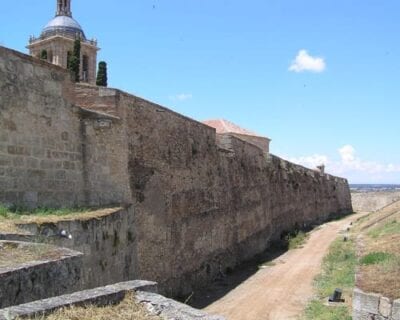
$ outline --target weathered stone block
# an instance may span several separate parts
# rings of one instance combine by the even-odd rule
[[[149,311],[152,314],[158,315],[162,318],[171,320],[175,319],[190,320],[225,320],[225,318],[221,316],[208,314],[201,310],[195,309],[189,306],[171,299],[165,297],[156,293],[148,292],[138,291],[135,297],[137,301],[145,306]]]
[[[12,155],[30,155],[30,152],[28,148],[21,146],[17,146],[11,145],[7,147],[7,149],[8,153]]]
[[[5,132],[0,132],[0,142],[7,142],[8,140],[8,134]]]
[[[55,172],[55,179],[60,180],[65,180],[66,178],[66,171],[62,170],[59,170]]]
[[[42,148],[37,146],[33,146],[35,147],[32,147],[32,156],[39,158],[43,158],[45,155],[45,149]]]
[[[389,299],[385,297],[381,297],[380,299],[379,308],[379,313],[384,317],[390,317],[392,310],[392,305],[390,299]]]
[[[27,167],[30,169],[37,169],[39,166],[39,160],[35,158],[28,158],[27,161]]]
[[[43,159],[45,160],[41,160],[40,164],[40,168],[45,170],[52,169],[55,167],[55,161],[53,160],[49,160]]]
[[[74,170],[75,168],[75,164],[73,162],[67,161],[63,161],[63,169],[68,170]]]
[[[352,320],[370,320],[370,314],[362,311],[356,310],[353,307],[352,316]]]
[[[380,295],[372,293],[366,293],[361,290],[357,288],[355,290],[354,288],[353,301],[353,309],[357,311],[367,312],[373,314],[378,315],[379,313],[379,309]]]
[[[23,157],[18,156],[13,158],[13,166],[16,167],[23,167],[25,164],[25,158]]]
[[[27,191],[29,192],[25,192],[23,198],[24,201],[29,208],[34,208],[37,206],[38,198],[38,193],[35,191]]]
[[[8,156],[6,156],[0,155],[0,166],[9,166],[11,164],[12,158]]]
[[[400,299],[393,301],[392,314],[392,320],[400,320]]]

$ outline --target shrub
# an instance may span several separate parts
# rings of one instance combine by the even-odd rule
[[[98,70],[96,82],[96,85],[100,86],[107,87],[108,83],[107,72],[107,66],[106,62],[102,61],[100,61],[98,66]]]
[[[75,82],[79,82],[80,80],[80,57],[81,47],[81,43],[79,39],[77,39],[76,41],[75,39],[73,53],[69,58],[68,65],[68,69],[73,73]]]

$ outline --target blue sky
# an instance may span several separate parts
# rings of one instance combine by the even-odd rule
[[[353,183],[400,183],[399,112],[400,102],[400,1],[396,0],[304,0],[300,1],[286,0],[144,0],[140,1],[124,0],[113,1],[72,0],[73,16],[82,26],[87,36],[97,38],[101,49],[99,59],[107,61],[109,70],[109,84],[163,105],[198,120],[224,118],[272,139],[271,152],[310,167],[325,161],[328,172],[347,177]],[[2,3],[0,14],[0,44],[24,52],[29,35],[39,35],[42,28],[54,15],[56,0],[15,0]]]

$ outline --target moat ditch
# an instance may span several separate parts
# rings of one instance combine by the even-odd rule
[[[229,268],[223,273],[221,272],[218,278],[217,278],[207,287],[200,289],[185,297],[178,297],[178,300],[198,309],[203,309],[224,296],[229,292],[248,279],[260,270],[260,268],[264,268],[274,263],[273,261],[289,250],[288,241],[282,240],[280,241],[276,241],[271,244],[270,248],[252,259],[242,263],[233,269]]]
[[[237,287],[245,282],[262,269],[267,269],[283,262],[282,257],[291,250],[301,248],[308,239],[310,233],[324,227],[325,223],[339,221],[345,219],[354,213],[349,213],[348,215],[336,216],[331,216],[330,219],[322,223],[300,227],[296,226],[294,230],[282,232],[279,239],[272,242],[266,250],[251,259],[240,264],[234,268],[229,268],[223,272],[220,272],[219,276],[208,286],[197,290],[186,296],[177,297],[178,300],[187,304],[195,308],[202,309],[206,308],[222,298]]]

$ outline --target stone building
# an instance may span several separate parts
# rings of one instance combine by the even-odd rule
[[[82,82],[86,82],[94,84],[96,79],[97,51],[99,50],[96,40],[88,40],[80,24],[72,17],[71,4],[71,0],[57,0],[56,16],[43,28],[40,36],[37,38],[32,35],[27,46],[31,56],[40,57],[44,51],[47,57],[47,61],[64,68],[68,67],[69,56],[72,54],[75,40],[80,38],[81,42],[81,50],[80,77]]]

